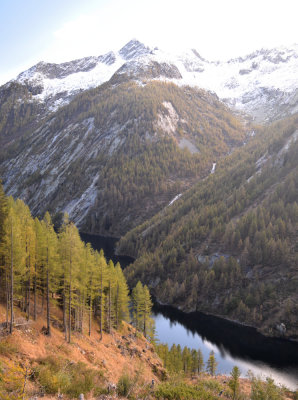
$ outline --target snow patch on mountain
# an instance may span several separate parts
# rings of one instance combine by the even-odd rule
[[[110,52],[102,56],[85,58],[61,64],[40,63],[19,75],[16,81],[31,88],[33,101],[46,102],[51,112],[68,103],[75,94],[81,91],[96,87],[109,80],[115,73],[126,74],[131,78],[141,82],[152,79],[157,79],[174,82],[179,85],[189,85],[205,89],[214,92],[223,100],[237,109],[251,114],[258,120],[264,120],[279,117],[278,113],[288,114],[298,111],[298,44],[288,48],[282,47],[271,49],[261,49],[245,57],[238,58],[223,62],[211,62],[202,58],[196,50],[190,49],[178,54],[166,52],[157,48],[152,49],[134,39],[117,52]]]

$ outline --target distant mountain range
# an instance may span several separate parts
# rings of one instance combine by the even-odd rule
[[[122,237],[118,249],[119,253],[135,256],[137,260],[127,273],[131,283],[140,279],[152,287],[159,301],[175,305],[187,311],[201,310],[248,323],[271,335],[285,334],[283,324],[287,327],[286,335],[297,339],[297,178],[298,46],[257,51],[245,57],[223,62],[210,62],[201,57],[195,49],[172,55],[157,48],[152,49],[133,39],[119,51],[59,64],[39,63],[0,88],[0,174],[7,194],[22,198],[29,206],[33,215],[42,216],[48,209],[58,225],[65,210],[82,232]]]
[[[253,116],[259,122],[276,119],[298,110],[298,95],[297,91],[298,83],[298,45],[269,49],[262,49],[246,56],[223,62],[206,60],[194,49],[186,51],[180,54],[173,54],[156,48],[152,49],[134,39],[117,52],[112,51],[102,56],[89,57],[60,64],[54,64],[41,62],[21,74],[7,85],[17,82],[27,87],[32,94],[32,101],[45,102],[51,112],[66,104],[79,92],[87,89],[94,88],[107,81],[116,73],[121,74],[125,72],[134,79],[141,82],[147,78],[170,81],[178,85],[188,85],[215,92],[220,99],[224,100],[230,105]]]
[[[133,39],[118,51],[59,64],[40,62],[0,88],[0,172],[7,192],[26,200],[35,214],[43,214],[48,208],[53,213],[68,211],[80,228],[90,232],[120,235],[152,216],[181,192],[209,173],[214,162],[249,140],[255,129],[250,123],[280,118],[297,112],[298,62],[298,47],[261,50],[247,56],[225,62],[210,62],[201,57],[196,50],[188,50],[181,54],[171,54],[156,48],[150,48]]]

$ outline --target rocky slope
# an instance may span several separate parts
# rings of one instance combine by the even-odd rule
[[[91,232],[120,235],[152,216],[175,196],[211,170],[213,160],[225,155],[235,147],[243,144],[249,128],[232,114],[229,109],[212,94],[193,88],[182,88],[172,83],[152,81],[144,85],[137,84],[121,70],[105,84],[77,95],[71,102],[40,122],[38,128],[26,132],[19,141],[15,140],[0,166],[0,171],[7,194],[25,199],[34,215],[42,215],[48,209],[53,214],[66,210],[81,229]]]
[[[195,185],[172,204],[144,224],[131,231],[121,239],[118,251],[136,257],[135,263],[125,270],[130,282],[141,280],[151,286],[156,297],[163,303],[174,305],[185,311],[202,311],[222,316],[255,326],[268,335],[283,335],[298,340],[297,301],[297,197],[297,170],[298,120],[297,115],[268,127],[255,135],[248,144],[220,162],[216,167],[215,172],[202,182]]]
[[[8,193],[23,198],[35,214],[43,214],[48,208],[53,213],[67,211],[82,230],[113,235],[121,235],[153,215],[197,180],[207,174],[217,160],[248,140],[254,129],[231,113],[219,97],[236,110],[248,113],[257,120],[275,119],[285,114],[292,114],[297,108],[297,47],[258,51],[246,57],[223,62],[209,62],[192,49],[181,54],[170,54],[156,48],[152,49],[133,39],[118,51],[59,64],[39,63],[0,88],[0,173]],[[207,92],[198,88],[204,88],[215,93]]]

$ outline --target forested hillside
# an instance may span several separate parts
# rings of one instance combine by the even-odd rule
[[[265,128],[246,145],[218,163],[215,173],[197,184],[172,205],[166,208],[152,219],[133,230],[121,239],[118,249],[119,253],[129,254],[137,258],[136,262],[125,271],[130,283],[140,279],[152,287],[156,296],[161,302],[175,305],[187,311],[199,310],[238,320],[256,326],[266,334],[297,337],[297,263],[297,224],[298,220],[297,161],[297,132],[298,116],[294,116]]]
[[[83,333],[83,325],[88,324],[89,336],[91,332],[91,324],[94,318],[98,319],[99,327],[99,335],[101,339],[104,330],[109,333],[114,329],[119,329],[122,320],[130,320],[129,307],[129,291],[119,262],[115,267],[112,261],[107,262],[102,251],[99,253],[93,250],[90,245],[81,241],[77,228],[65,214],[63,223],[58,233],[55,232],[48,211],[42,220],[32,218],[28,207],[20,200],[15,201],[11,198],[6,198],[0,185],[0,281],[1,293],[0,300],[6,307],[6,321],[1,321],[12,334],[15,322],[13,309],[17,306],[25,313],[27,320],[34,319],[45,311],[47,322],[44,334],[51,335],[51,327],[53,322],[63,330],[66,341],[71,342],[71,335],[73,331]],[[148,337],[152,336],[151,305],[151,300],[148,288],[139,282],[132,294],[133,305],[132,311],[135,327]],[[51,310],[54,306],[62,307],[63,315],[61,322],[52,316]]]
[[[210,171],[213,162],[243,143],[250,129],[227,108],[214,94],[188,87],[179,87],[171,83],[151,81],[142,84],[131,81],[124,73],[113,77],[110,82],[76,96],[70,104],[60,109],[41,122],[39,128],[29,132],[25,130],[20,140],[5,148],[0,166],[0,170],[7,193],[25,200],[34,215],[43,215],[47,209],[53,215],[65,210],[82,231],[112,235],[120,235],[151,217],[179,193]]]

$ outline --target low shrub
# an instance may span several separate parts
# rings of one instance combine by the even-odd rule
[[[161,400],[197,400],[195,399],[202,400],[214,400],[218,399],[218,395],[211,393],[206,389],[202,385],[198,386],[189,385],[185,383],[171,384],[173,383],[161,383],[157,388],[154,394],[156,399]]]
[[[99,384],[99,380],[102,375],[96,371],[88,368],[83,362],[71,363],[65,360],[52,356],[39,360],[39,364],[35,369],[35,374],[38,381],[46,393],[50,394],[54,394],[59,391],[70,396],[76,397],[81,393],[89,393],[95,386]]]
[[[5,339],[0,341],[0,355],[7,356],[9,356],[18,352],[18,350],[15,344],[11,343],[9,340]]]
[[[133,381],[128,374],[123,374],[119,379],[117,385],[117,391],[118,395],[126,397],[128,396],[133,385]]]
[[[274,384],[274,380],[270,378],[267,378],[265,383],[260,379],[250,374],[251,384],[251,400],[283,400],[284,398],[284,389],[279,387]]]

